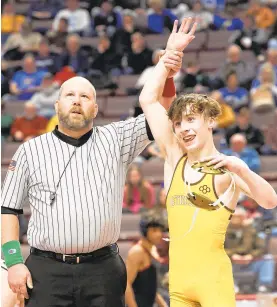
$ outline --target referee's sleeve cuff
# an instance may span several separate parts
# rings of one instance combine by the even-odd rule
[[[149,125],[146,119],[145,118],[146,127],[147,135],[150,141],[154,141],[154,137],[153,136]]]
[[[16,209],[5,207],[2,206],[1,209],[1,214],[9,214],[18,215],[23,214],[23,209]]]

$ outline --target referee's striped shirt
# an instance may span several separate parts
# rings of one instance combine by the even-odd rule
[[[7,210],[22,210],[24,200],[28,198],[31,208],[31,217],[29,223],[27,236],[30,246],[43,250],[47,250],[65,254],[78,253],[86,253],[116,242],[119,236],[122,213],[123,192],[127,168],[133,160],[145,147],[149,142],[149,131],[143,114],[135,118],[101,127],[95,127],[89,132],[77,140],[69,137],[56,130],[33,139],[21,145],[15,154],[3,185],[2,198],[2,214]],[[55,201],[51,203],[51,193],[56,193]]]

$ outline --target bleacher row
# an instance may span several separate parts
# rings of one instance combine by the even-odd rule
[[[219,68],[226,59],[226,48],[228,44],[231,33],[230,31],[221,30],[219,31],[211,31],[199,32],[196,37],[186,49],[183,64],[185,65],[189,62],[197,62],[201,68],[205,72],[212,72]],[[168,35],[161,35],[149,34],[144,36],[146,40],[148,46],[153,50],[160,49],[164,49],[166,42],[168,38]],[[80,42],[82,46],[88,46],[96,48],[99,41],[99,37],[82,37]],[[251,51],[242,51],[242,60],[253,63],[253,65],[257,65],[257,61],[254,55]],[[18,66],[23,61],[18,61],[7,63],[8,67]]]

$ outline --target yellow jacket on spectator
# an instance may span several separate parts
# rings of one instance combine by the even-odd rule
[[[1,31],[2,33],[6,33],[19,32],[21,25],[24,22],[25,18],[23,15],[2,15],[1,18]]]
[[[266,28],[270,27],[274,24],[275,20],[275,16],[273,11],[270,8],[257,6],[258,7],[254,7],[251,9],[249,9],[247,13],[250,15],[254,16],[256,25],[259,28]]]
[[[56,115],[52,117],[49,121],[46,128],[46,133],[51,132],[54,130],[55,130],[56,125],[58,125],[58,119],[57,115]]]

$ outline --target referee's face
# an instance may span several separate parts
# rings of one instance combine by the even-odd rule
[[[84,78],[77,77],[68,80],[61,87],[59,100],[57,101],[55,105],[59,120],[59,124],[65,128],[70,130],[77,131],[88,128],[92,127],[93,120],[97,113],[98,109],[97,105],[95,101],[95,92],[94,88],[90,82]]]

